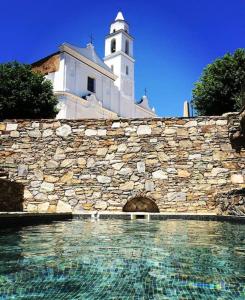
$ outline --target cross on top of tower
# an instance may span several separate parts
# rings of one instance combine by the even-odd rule
[[[94,45],[93,44],[94,42],[94,38],[92,32],[90,35],[90,44]]]

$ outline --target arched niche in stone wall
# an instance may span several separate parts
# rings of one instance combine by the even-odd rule
[[[147,197],[143,196],[139,196],[130,200],[125,204],[123,208],[123,212],[146,212],[159,213],[159,209],[156,203],[152,200]]]

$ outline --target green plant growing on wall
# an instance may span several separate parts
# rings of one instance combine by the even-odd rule
[[[223,113],[236,111],[240,110],[243,105],[245,77],[245,49],[237,49],[234,54],[226,53],[223,57],[216,60],[211,64],[210,64],[204,69],[199,81],[195,83],[193,91],[192,99],[194,107],[198,115],[222,115]]]
[[[17,62],[9,62],[11,63],[0,64],[0,119],[13,118],[19,119],[28,118],[36,119],[41,118],[54,118],[58,112],[57,107],[58,100],[54,95],[51,81],[47,80],[43,74],[32,72],[31,66],[26,64],[21,64]]]

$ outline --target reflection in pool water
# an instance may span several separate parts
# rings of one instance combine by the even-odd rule
[[[59,222],[48,225],[31,226],[16,230],[0,230],[0,299],[51,299],[111,299],[115,300],[178,299],[245,299],[245,225],[233,224],[223,222],[174,220],[149,222],[145,220],[129,221],[120,220],[81,221]]]

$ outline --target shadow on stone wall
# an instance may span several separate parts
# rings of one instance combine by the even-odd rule
[[[243,189],[238,189],[230,191],[226,193],[220,194],[217,195],[215,200],[217,209],[218,209],[218,215],[228,215],[245,216],[245,188],[241,188]]]
[[[6,212],[23,211],[24,191],[24,185],[20,183],[14,182],[4,179],[0,179],[0,212]]]
[[[232,147],[232,148],[236,150],[236,152],[240,152],[243,149],[245,149],[245,107],[243,107],[243,108],[239,114],[239,118],[237,118],[231,117],[229,121],[230,129],[229,127],[230,135],[230,139]]]
[[[159,208],[158,207],[154,201],[146,197],[143,197],[139,196],[141,197],[136,197],[128,201],[123,208],[123,211],[126,212],[153,212],[157,213],[159,212]]]

